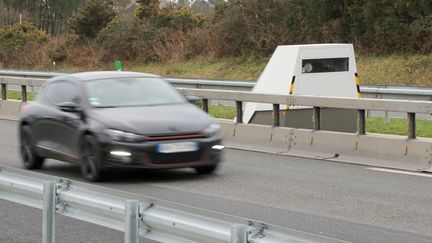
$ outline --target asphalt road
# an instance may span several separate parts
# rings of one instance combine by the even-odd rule
[[[129,171],[119,171],[111,172],[106,181],[99,185],[172,201],[283,226],[353,242],[432,242],[432,211],[430,207],[432,200],[432,177],[398,174],[370,170],[364,166],[236,150],[227,149],[224,164],[216,174],[208,176],[200,176],[187,169],[161,172]],[[20,167],[17,149],[17,122],[0,120],[0,164],[16,167]],[[81,180],[78,167],[56,161],[49,161],[40,172],[48,174]],[[13,213],[3,212],[11,206],[0,200],[0,231],[11,232],[9,238],[13,238],[14,228],[22,226],[9,222],[22,220]],[[105,239],[90,238],[94,242],[111,242]],[[94,232],[104,232],[105,228],[99,227]],[[92,236],[84,232],[81,239]],[[118,242],[118,238],[112,237],[112,242]],[[24,224],[21,235],[25,230]]]

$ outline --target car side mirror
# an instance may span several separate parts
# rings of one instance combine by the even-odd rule
[[[59,109],[65,112],[80,112],[81,110],[80,106],[77,103],[73,102],[64,102],[57,105]]]
[[[189,103],[196,104],[197,104],[197,102],[201,100],[201,98],[194,96],[186,96],[186,100],[187,99]]]

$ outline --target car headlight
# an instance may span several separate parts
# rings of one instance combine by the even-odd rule
[[[140,141],[144,140],[144,136],[133,133],[127,132],[122,131],[113,129],[105,129],[106,134],[113,140],[115,141],[124,142],[140,142]]]
[[[213,124],[210,125],[210,126],[203,130],[203,132],[207,137],[211,137],[219,134],[220,130],[220,125],[215,123]]]

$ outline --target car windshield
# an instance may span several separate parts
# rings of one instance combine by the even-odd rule
[[[164,80],[160,78],[148,77],[134,77],[132,78],[120,78],[106,79],[86,81],[84,84],[90,104],[95,107],[101,108],[131,106],[140,106],[157,105],[181,103],[186,102],[185,98],[180,94],[169,84]]]

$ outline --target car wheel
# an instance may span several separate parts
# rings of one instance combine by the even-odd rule
[[[38,169],[43,165],[44,159],[44,158],[39,156],[36,151],[35,148],[34,142],[31,130],[28,126],[24,126],[21,128],[20,139],[20,152],[23,164],[26,169],[31,169],[29,170]]]
[[[200,174],[210,174],[214,172],[217,168],[217,165],[210,165],[208,166],[202,166],[194,168],[197,173]]]
[[[81,162],[81,171],[82,175],[86,180],[94,182],[101,180],[102,172],[102,160],[99,145],[93,136],[89,135],[85,135],[83,142]]]

